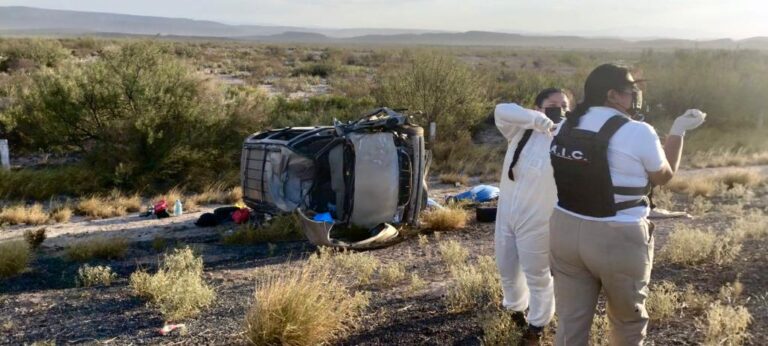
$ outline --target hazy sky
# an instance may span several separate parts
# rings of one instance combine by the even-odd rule
[[[531,33],[572,33],[582,35],[651,37],[658,36],[695,38],[768,36],[768,2],[763,0],[642,0],[638,1],[616,0],[546,0],[542,1],[492,0],[221,0],[0,0],[0,5],[20,5],[37,7],[213,20],[233,24],[260,24],[341,28],[407,28],[457,31],[484,30]]]

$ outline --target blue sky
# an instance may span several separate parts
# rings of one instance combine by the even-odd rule
[[[456,31],[479,30],[550,34],[571,34],[597,36],[710,38],[719,37],[742,38],[756,36],[768,36],[768,2],[755,0],[724,1],[720,0],[657,0],[637,1],[615,0],[551,0],[547,1],[487,0],[281,0],[28,0],[21,1],[0,0],[1,6],[16,5],[49,8],[214,20],[231,24],[259,24],[338,28],[406,28]]]

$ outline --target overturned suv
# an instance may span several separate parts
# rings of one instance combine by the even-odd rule
[[[241,160],[241,175],[244,203],[258,214],[267,215],[296,212],[301,220],[301,225],[308,240],[315,245],[358,249],[384,246],[398,236],[398,227],[407,224],[418,226],[420,213],[426,205],[427,195],[426,173],[430,158],[424,143],[423,129],[410,123],[407,116],[387,108],[379,108],[365,115],[356,121],[345,123],[336,122],[331,126],[283,128],[253,134],[245,140]]]

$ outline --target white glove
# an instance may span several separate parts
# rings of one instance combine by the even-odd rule
[[[549,134],[551,129],[555,126],[554,122],[550,119],[544,114],[540,112],[535,112],[536,115],[534,119],[532,127],[536,131],[544,133]]]
[[[694,129],[701,125],[705,120],[706,114],[697,109],[689,109],[682,115],[676,118],[669,132],[669,135],[684,136],[686,131]]]

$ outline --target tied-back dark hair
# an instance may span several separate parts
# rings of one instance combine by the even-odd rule
[[[590,107],[604,105],[607,98],[608,91],[613,90],[620,90],[624,88],[633,86],[637,81],[630,80],[630,71],[628,67],[611,63],[601,65],[594,69],[587,78],[584,85],[584,97],[582,101],[578,103],[574,110],[568,114],[568,119],[574,119],[577,125],[579,119],[588,111]]]
[[[562,93],[568,97],[569,97],[568,91],[564,90],[566,89],[550,87],[552,88],[547,88],[538,93],[537,95],[534,102],[536,107],[542,108],[543,102],[553,94]]]

